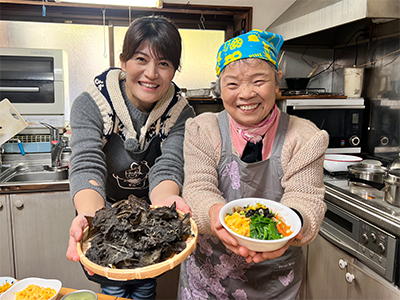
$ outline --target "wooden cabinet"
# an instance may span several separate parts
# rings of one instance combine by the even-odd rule
[[[58,279],[62,282],[64,287],[79,289],[90,289],[96,292],[100,291],[98,284],[89,281],[83,273],[79,263],[69,261],[66,257],[66,251],[68,246],[69,230],[71,222],[75,215],[75,210],[68,190],[64,192],[27,193],[4,195],[0,196],[3,207],[0,211],[1,217],[0,223],[1,227],[1,275],[13,276],[18,279],[29,277],[51,278]],[[9,263],[5,262],[3,252],[10,257]]]
[[[400,290],[355,260],[351,255],[335,246],[319,235],[316,239],[308,245],[307,273],[306,286],[306,299],[346,299],[350,300],[357,299],[369,300],[384,299],[400,299]],[[350,278],[354,276],[351,282],[347,281],[346,277]]]

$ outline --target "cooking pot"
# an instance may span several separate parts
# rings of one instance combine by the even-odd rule
[[[388,203],[398,207],[400,207],[400,169],[393,169],[391,170],[390,170],[387,177],[385,181],[386,186],[385,187],[385,199]]]
[[[311,78],[309,77],[297,77],[293,78],[285,78],[286,84],[287,82],[288,89],[293,90],[302,90],[306,89]]]
[[[381,190],[385,185],[384,183],[387,176],[388,169],[384,166],[360,163],[358,164],[350,165],[347,167],[350,173],[349,180],[355,182],[359,183],[361,185],[369,185]]]
[[[379,190],[381,190],[385,192],[384,200],[390,204],[395,206],[400,207],[400,169],[389,169],[385,167],[376,165],[369,165],[362,163],[348,166],[349,173],[349,180],[359,185],[365,186],[365,185],[373,187]]]

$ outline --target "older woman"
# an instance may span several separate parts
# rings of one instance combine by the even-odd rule
[[[275,103],[275,98],[282,72],[278,70],[277,56],[283,41],[282,36],[259,30],[253,30],[223,43],[218,53],[216,69],[225,110],[218,114],[204,113],[187,121],[184,144],[185,174],[183,197],[191,207],[192,213],[201,233],[196,250],[181,266],[180,299],[298,299],[301,280],[301,246],[310,242],[316,237],[326,209],[324,202],[324,185],[322,179],[324,153],[328,145],[328,133],[320,130],[311,122],[279,111]],[[270,252],[257,253],[239,245],[236,239],[221,226],[218,216],[221,208],[226,202],[242,197],[259,197],[277,201],[293,209],[300,217],[303,225],[299,234],[280,249]]]

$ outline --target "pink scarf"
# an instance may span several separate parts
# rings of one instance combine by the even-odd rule
[[[269,127],[269,124],[274,120],[277,113],[277,107],[275,103],[272,113],[269,118],[268,118],[264,120],[258,124],[253,126],[244,126],[235,121],[233,118],[229,118],[231,119],[231,123],[233,127],[239,134],[242,138],[248,142],[251,142],[255,144],[261,140],[263,136],[266,132]]]

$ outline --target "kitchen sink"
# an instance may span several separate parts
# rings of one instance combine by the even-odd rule
[[[69,191],[69,169],[68,165],[70,154],[69,152],[62,154],[61,167],[51,167],[52,162],[50,158],[50,153],[30,153],[23,156],[19,154],[2,154],[2,166],[0,169],[0,194],[20,193],[43,192]]]
[[[51,182],[63,180],[68,180],[68,167],[66,166],[58,168],[52,168],[45,164],[20,163],[16,165],[8,168],[3,171],[0,175],[0,183],[23,182],[46,182],[51,181]]]

